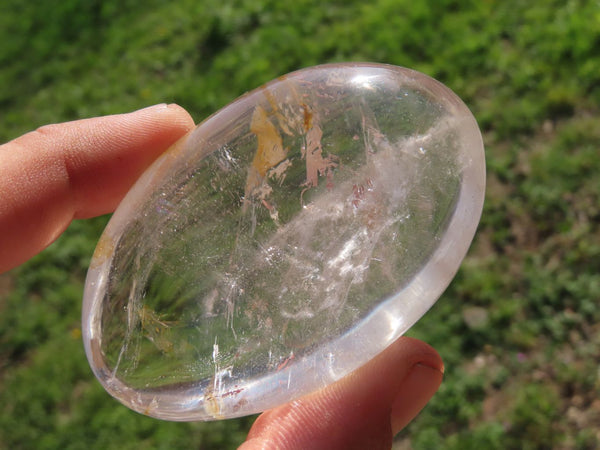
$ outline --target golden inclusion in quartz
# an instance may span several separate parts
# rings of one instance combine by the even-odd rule
[[[350,63],[312,67],[281,77],[245,95],[204,121],[159,158],[135,184],[115,213],[102,236],[90,266],[84,295],[83,338],[92,369],[109,393],[137,412],[168,420],[210,420],[247,415],[268,409],[331,383],[368,361],[412,326],[438,298],[454,276],[472,240],[481,213],[485,184],[485,167],[482,140],[475,119],[461,100],[442,84],[418,72],[394,66]]]

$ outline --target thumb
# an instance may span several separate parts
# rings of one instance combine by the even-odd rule
[[[157,105],[131,113],[101,117],[45,126],[0,146],[0,254],[0,272],[20,264],[46,247],[76,218],[85,218],[103,214],[113,211],[130,187],[146,168],[172,144],[195,126],[187,111],[176,105]]]

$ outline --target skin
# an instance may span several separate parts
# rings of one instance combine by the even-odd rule
[[[52,243],[68,226],[73,219],[83,219],[112,212],[145,168],[173,143],[195,126],[188,112],[176,105],[157,105],[128,114],[116,115],[45,126],[0,146],[0,272],[16,267]],[[389,449],[395,435],[418,414],[439,387],[443,376],[443,364],[436,351],[421,341],[403,336],[370,362],[331,386],[264,413],[255,421],[246,441],[240,448],[244,450],[265,449]]]

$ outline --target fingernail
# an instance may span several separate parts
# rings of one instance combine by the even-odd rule
[[[440,386],[443,376],[443,369],[432,367],[426,364],[418,363],[411,370],[402,383],[401,387],[392,405],[391,420],[393,433],[396,434],[410,422],[425,406]]]

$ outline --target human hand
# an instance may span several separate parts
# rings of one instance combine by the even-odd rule
[[[195,125],[186,111],[176,105],[158,105],[128,114],[110,116],[46,126],[0,146],[0,273],[22,263],[49,245],[65,230],[72,220],[92,217],[113,211],[131,186],[149,164]],[[331,386],[264,413],[257,419],[241,449],[245,450],[264,449],[382,449],[391,447],[393,436],[415,417],[439,387],[443,374],[443,364],[434,349],[415,339],[401,338],[364,366]]]

